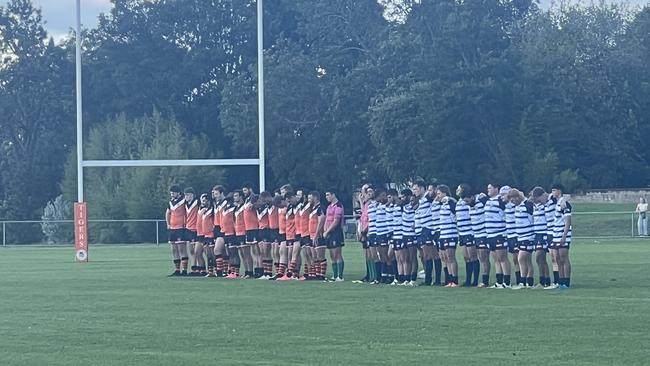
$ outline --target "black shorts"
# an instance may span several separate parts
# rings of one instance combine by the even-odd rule
[[[429,229],[423,228],[420,234],[417,235],[417,244],[419,247],[424,246],[430,246],[434,245],[434,233],[433,231]]]
[[[518,241],[516,237],[512,238],[511,236],[511,238],[507,238],[506,241],[508,245],[508,249],[509,253],[513,253],[513,254],[517,252],[519,245],[518,246]]]
[[[368,247],[375,247],[379,246],[379,245],[376,234],[369,234],[367,239]]]
[[[456,237],[453,237],[449,238],[439,239],[439,243],[438,245],[440,249],[451,249],[456,248],[458,242],[458,238]]]
[[[403,236],[402,241],[404,243],[404,247],[406,248],[410,247],[417,246],[416,236]]]
[[[245,237],[244,239],[246,244],[254,244],[258,242],[259,240],[259,231],[260,230],[257,229],[253,230],[246,230]]]
[[[269,229],[269,236],[268,238],[270,243],[279,243],[279,229]]]
[[[491,251],[501,250],[507,248],[507,243],[505,239],[502,235],[497,235],[499,236],[487,238],[487,243]]]
[[[332,233],[326,238],[325,237],[325,242],[328,249],[333,249],[341,247],[345,246],[344,245],[344,237],[343,232],[340,230]]]
[[[244,235],[235,235],[232,246],[242,246],[246,244],[246,236]]]
[[[277,241],[278,243],[286,241],[286,233],[279,233],[278,231],[278,236]]]
[[[530,253],[531,253],[535,250],[535,246],[533,241],[527,240],[523,241],[519,241],[518,244],[518,250],[520,251],[524,251]]]
[[[213,232],[214,238],[223,237],[224,235],[222,231],[221,230],[220,226],[214,226],[213,228]]]
[[[381,234],[383,235],[377,235],[377,242],[378,246],[388,246],[389,244],[389,238],[391,237],[386,234]]]
[[[231,247],[236,246],[235,244],[236,240],[236,236],[234,235],[224,235],[224,243],[226,247]]]
[[[475,246],[476,244],[477,249],[489,249],[489,245],[486,238],[485,237],[481,237],[477,238],[475,236],[474,240]]]
[[[209,246],[213,246],[215,245],[215,241],[213,237],[204,237],[203,244]]]
[[[264,229],[259,229],[258,231],[258,235],[257,235],[259,242],[264,242],[268,243],[272,242],[271,237],[271,229],[266,228]]]
[[[179,242],[185,240],[185,229],[168,229],[168,241],[171,243]]]
[[[201,235],[197,235],[196,240],[196,242],[203,243],[204,243],[205,237],[206,236]]]
[[[300,238],[301,246],[301,247],[310,246],[312,246],[313,241],[312,240],[309,236],[304,236]]]
[[[191,242],[196,242],[197,240],[197,233],[198,232],[187,229],[186,228],[185,239],[186,241]]]
[[[406,246],[404,241],[403,238],[401,239],[395,239],[391,240],[391,247],[394,249],[392,250],[398,251],[404,249]]]
[[[543,250],[547,252],[548,252],[548,247],[549,247],[548,243],[547,236],[546,234],[535,234],[535,237],[533,243],[535,247],[535,250]]]
[[[459,237],[459,245],[462,246],[471,247],[475,246],[474,242],[474,238],[473,235],[462,235],[460,236]]]

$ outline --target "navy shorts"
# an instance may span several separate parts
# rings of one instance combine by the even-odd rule
[[[507,248],[507,244],[505,238],[501,235],[495,237],[487,238],[487,243],[489,247],[490,250],[493,251],[505,249]]]
[[[508,249],[509,253],[516,253],[518,249],[518,241],[516,237],[514,238],[510,237],[512,238],[507,238],[506,241],[508,245]]]
[[[440,249],[449,249],[456,248],[456,247],[458,243],[458,238],[456,237],[453,237],[449,238],[439,239],[439,245]]]
[[[393,239],[391,242],[392,248],[397,251],[401,250],[405,248],[406,248],[406,244],[403,239]]]
[[[259,238],[259,230],[246,230],[245,239],[245,243],[248,244],[254,244],[258,242]]]
[[[246,236],[244,235],[236,235],[235,237],[233,246],[242,246],[246,244]]]
[[[183,241],[185,241],[185,229],[168,229],[168,241],[171,243]]]
[[[402,241],[404,244],[404,246],[405,248],[417,246],[416,237],[414,236],[403,236]]]
[[[269,229],[269,234],[268,241],[271,243],[279,243],[279,229]]]
[[[285,242],[286,240],[286,233],[279,233],[278,231],[278,238],[277,242],[279,243],[281,242]]]
[[[196,242],[197,240],[197,233],[198,232],[187,229],[186,228],[185,237],[185,241],[190,242]]]
[[[474,239],[473,235],[462,235],[460,236],[459,237],[459,245],[461,246],[472,247],[476,244],[474,244]]]
[[[548,247],[549,247],[548,243],[547,236],[546,234],[535,234],[535,237],[533,243],[535,247],[535,250],[543,250],[547,252],[548,252]]]
[[[345,246],[344,245],[344,236],[342,230],[340,230],[332,233],[326,238],[324,238],[325,240],[326,245],[328,249],[333,249],[341,247]]]
[[[519,241],[518,244],[518,250],[520,251],[524,251],[530,253],[531,253],[535,250],[535,246],[533,241],[527,240],[523,241]]]
[[[430,246],[434,245],[434,233],[429,229],[423,228],[421,233],[417,236],[417,244],[419,247],[424,246]]]
[[[369,234],[367,239],[368,247],[375,247],[379,246],[376,234]]]
[[[236,237],[235,235],[224,235],[224,242],[227,247],[235,247],[239,246],[235,243],[237,242]]]
[[[564,244],[560,244],[559,240],[561,239],[559,238],[556,239],[558,240],[554,240],[551,247],[549,248],[554,249],[570,249],[570,246],[571,242],[566,240]]]
[[[383,235],[377,235],[377,242],[378,246],[388,246],[389,244],[389,238],[391,237],[386,234],[381,234]]]
[[[212,237],[204,237],[203,242],[204,245],[210,246],[214,246],[215,244],[214,238]]]
[[[302,236],[300,240],[301,246],[301,247],[308,246],[312,246],[312,241],[310,237],[308,236]]]
[[[480,249],[490,249],[487,240],[487,238],[483,237],[476,238],[475,236],[474,241],[474,242],[477,248]]]
[[[268,243],[272,242],[271,237],[271,229],[266,228],[264,229],[260,229],[259,228],[257,237],[260,242],[264,242]]]
[[[220,226],[214,226],[213,228],[213,232],[214,238],[223,237],[224,235],[221,230]]]

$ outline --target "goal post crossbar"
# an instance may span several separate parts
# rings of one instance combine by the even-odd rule
[[[260,165],[260,159],[170,159],[166,160],[163,159],[159,160],[86,160],[82,161],[82,167],[159,167],[184,166],[247,166]]]

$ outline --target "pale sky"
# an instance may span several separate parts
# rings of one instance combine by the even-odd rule
[[[41,7],[43,17],[47,23],[46,28],[50,34],[57,40],[63,38],[74,25],[75,9],[75,0],[32,0],[36,6]],[[95,27],[97,24],[97,16],[101,13],[105,13],[109,11],[112,6],[109,0],[81,0],[82,14],[82,23],[84,27]],[[629,4],[638,5],[650,4],[650,0],[629,0]],[[540,0],[543,8],[548,8],[553,0]],[[9,0],[0,0],[0,6],[5,5]],[[625,0],[610,0],[613,2],[620,2]]]

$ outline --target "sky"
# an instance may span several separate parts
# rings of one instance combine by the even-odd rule
[[[64,37],[74,25],[75,13],[75,0],[32,0],[36,6],[41,7],[43,17],[47,23],[46,28],[53,37],[58,40]],[[97,16],[101,13],[105,13],[109,11],[112,6],[109,0],[81,0],[82,14],[82,23],[84,27],[95,27],[97,24]],[[650,0],[629,0],[630,4],[640,5],[649,4]],[[540,0],[541,6],[547,8],[553,0]],[[0,0],[0,5],[5,5],[9,0]],[[609,0],[613,2],[619,2],[622,0]]]

